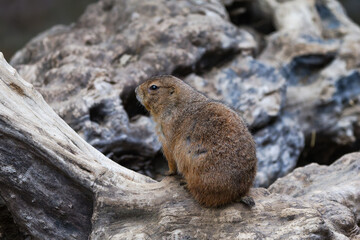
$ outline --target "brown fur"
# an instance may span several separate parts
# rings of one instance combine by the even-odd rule
[[[256,157],[255,144],[241,117],[227,106],[209,99],[192,88],[179,79],[172,76],[162,76],[148,79],[136,89],[137,97],[150,113],[157,125],[157,132],[163,147],[163,152],[168,162],[170,174],[182,173],[187,183],[187,188],[198,202],[207,207],[214,207],[238,200],[247,194],[253,182],[256,172]],[[149,89],[153,85],[160,87],[155,90]]]

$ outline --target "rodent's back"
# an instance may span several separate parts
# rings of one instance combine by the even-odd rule
[[[256,155],[255,144],[252,137],[242,119],[233,111],[224,105],[216,102],[209,101],[194,111],[183,115],[182,120],[178,122],[179,124],[173,147],[173,151],[179,172],[183,174],[187,182],[187,186],[190,192],[194,195],[195,199],[206,206],[218,206],[235,200],[247,194],[253,182],[256,172]]]

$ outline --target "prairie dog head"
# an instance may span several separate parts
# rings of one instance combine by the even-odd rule
[[[188,86],[179,79],[169,75],[166,76],[162,76],[156,77],[151,78],[140,85],[135,89],[137,99],[152,115],[161,113],[166,107],[172,106],[176,106],[175,102],[182,101],[178,98],[182,88],[187,87]]]

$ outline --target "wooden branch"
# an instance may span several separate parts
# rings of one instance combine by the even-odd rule
[[[87,238],[91,228],[90,219],[92,214],[93,200],[94,193],[105,186],[109,185],[114,179],[129,186],[136,183],[155,182],[149,178],[124,168],[105,157],[81,138],[49,107],[32,85],[23,80],[15,70],[5,60],[1,52],[0,57],[0,170],[0,194],[5,200],[16,221],[34,236],[38,238],[51,238],[78,239]]]

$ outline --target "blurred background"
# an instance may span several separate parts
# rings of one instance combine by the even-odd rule
[[[13,54],[24,46],[27,42],[38,34],[57,24],[69,24],[77,20],[77,19],[84,11],[87,5],[97,1],[95,0],[13,0],[0,0],[0,51],[4,53],[5,58],[9,61]],[[350,17],[360,25],[360,16],[358,13],[360,9],[360,0],[340,0]],[[239,0],[242,1],[250,1],[248,0]]]
[[[0,51],[4,53],[5,58],[9,61],[11,57],[15,52],[23,47],[27,42],[38,34],[57,24],[63,24],[67,25],[76,21],[79,16],[83,13],[87,5],[97,1],[95,0],[16,0],[0,0]]]

